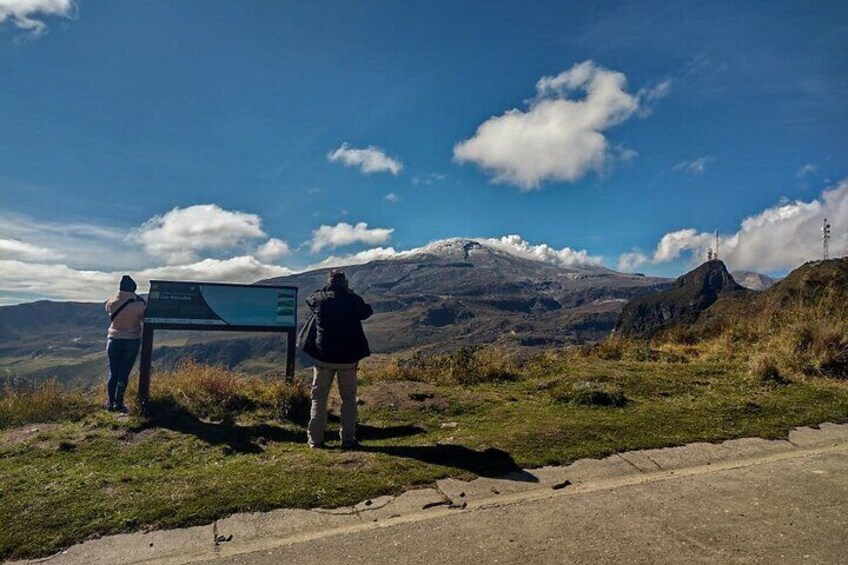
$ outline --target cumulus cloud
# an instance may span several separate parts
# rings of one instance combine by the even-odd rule
[[[304,270],[308,270],[364,264],[372,261],[392,259],[405,255],[410,254],[410,252],[398,252],[392,247],[378,247],[365,250],[356,253],[339,256],[331,255],[320,262],[310,266]]]
[[[531,244],[518,235],[513,234],[498,238],[482,239],[481,242],[489,246],[520,257],[552,264],[561,267],[592,267],[601,266],[602,258],[598,256],[592,256],[585,250],[577,250],[567,247],[557,249],[546,244]]]
[[[0,238],[0,259],[6,259],[28,261],[46,261],[60,259],[64,256],[53,250],[35,245],[15,239],[10,239]]]
[[[794,268],[807,261],[821,258],[821,231],[823,218],[827,218],[833,227],[831,245],[834,255],[844,254],[848,246],[848,178],[835,186],[825,190],[819,197],[811,201],[782,202],[755,215],[745,218],[736,232],[720,235],[720,258],[726,262],[731,269],[773,272]],[[688,255],[692,263],[698,263],[706,257],[707,250],[715,244],[714,234],[687,228],[665,234],[658,243],[651,257],[635,251],[619,257],[619,268],[627,267],[631,270],[643,264],[658,264],[667,263]]]
[[[258,247],[254,255],[262,261],[270,262],[280,258],[289,254],[291,250],[287,242],[281,240],[276,238],[272,238]]]
[[[617,266],[619,271],[628,272],[633,272],[639,267],[650,261],[650,258],[638,251],[623,253],[619,258]]]
[[[384,196],[385,200],[392,203],[396,203],[396,202],[400,201],[400,197],[395,193],[389,193]]]
[[[0,24],[8,22],[17,28],[26,32],[32,37],[38,37],[46,31],[47,27],[42,18],[47,17],[57,17],[70,18],[74,16],[76,9],[76,3],[72,0],[0,0]]]
[[[139,242],[148,254],[166,261],[170,264],[186,263],[198,260],[198,252],[202,250],[224,250],[231,249],[249,240],[265,237],[259,215],[235,211],[225,210],[214,204],[203,204],[184,208],[176,207],[163,215],[157,215],[147,221],[129,235],[130,240]]]
[[[342,222],[334,226],[324,225],[313,231],[311,245],[311,252],[316,253],[327,247],[335,248],[356,243],[362,243],[373,246],[383,244],[390,239],[394,229],[384,228],[368,228],[368,223],[362,222],[353,225]]]
[[[709,164],[714,163],[716,159],[710,156],[704,156],[678,163],[673,167],[673,171],[678,172],[683,172],[695,175],[699,175],[703,174]]]
[[[484,121],[470,139],[459,142],[454,148],[454,159],[459,162],[472,162],[493,175],[495,182],[513,184],[524,190],[538,189],[544,181],[574,182],[592,171],[600,171],[615,158],[605,132],[635,115],[646,115],[652,102],[666,95],[671,88],[668,81],[634,94],[627,92],[627,80],[624,74],[604,68],[591,61],[585,61],[558,75],[542,77],[536,84],[536,97],[530,101],[528,110],[513,109]]]
[[[403,169],[403,164],[398,160],[388,156],[382,149],[372,146],[362,149],[351,147],[346,141],[338,148],[327,155],[328,162],[340,162],[348,167],[358,167],[362,173],[367,174],[378,172],[388,172],[396,176]]]
[[[139,279],[143,281],[154,279],[198,280],[217,282],[252,283],[262,279],[283,276],[294,273],[288,268],[263,263],[253,256],[248,255],[221,259],[208,258],[191,264],[162,266],[143,270],[138,273]]]

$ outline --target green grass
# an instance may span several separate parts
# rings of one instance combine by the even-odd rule
[[[464,352],[458,368],[442,358],[430,365],[419,359],[414,366],[416,383],[396,381],[408,376],[394,366],[366,366],[362,375],[360,419],[364,427],[364,451],[309,450],[305,444],[301,389],[262,384],[260,380],[199,367],[155,376],[157,418],[120,417],[88,407],[80,412],[70,412],[61,425],[10,443],[21,421],[32,421],[44,413],[36,411],[25,417],[8,409],[0,436],[0,559],[46,555],[92,536],[143,529],[205,523],[236,512],[268,510],[281,507],[335,507],[433,482],[444,477],[494,476],[516,468],[568,463],[582,457],[600,457],[619,451],[752,436],[779,438],[792,427],[848,418],[848,382],[832,379],[798,377],[785,384],[765,386],[749,376],[746,360],[633,361],[576,354],[547,354],[527,362],[505,361],[498,355],[471,359]],[[620,393],[628,400],[623,406],[597,406],[572,399],[588,389]],[[477,382],[464,371],[470,365],[492,376]],[[501,363],[507,371],[487,370],[489,363]],[[233,414],[221,420],[222,410]]]

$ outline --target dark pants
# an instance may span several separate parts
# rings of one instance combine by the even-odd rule
[[[129,376],[135,362],[140,346],[140,339],[115,339],[109,338],[107,342],[107,350],[109,370],[109,375],[107,383],[108,401],[110,405],[119,406],[124,405],[124,394],[128,384]]]

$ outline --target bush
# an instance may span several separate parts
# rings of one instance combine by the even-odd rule
[[[657,362],[680,363],[690,361],[687,356],[679,353],[652,349],[648,343],[643,341],[613,337],[599,343],[587,346],[576,348],[577,353],[586,358],[593,358],[612,361]]]
[[[788,384],[789,381],[781,375],[776,362],[770,354],[759,354],[752,357],[749,363],[749,376],[756,385],[763,386],[769,388]]]
[[[36,423],[71,421],[79,420],[94,410],[94,404],[80,392],[66,392],[54,381],[48,381],[39,385],[4,389],[0,398],[0,428]]]
[[[622,391],[608,389],[596,383],[588,382],[576,383],[569,388],[563,387],[552,388],[550,391],[552,397],[556,402],[565,403],[581,406],[616,407],[624,407],[629,401]]]
[[[172,405],[180,407],[196,417],[215,421],[234,421],[237,417],[250,413],[281,419],[300,421],[308,414],[310,401],[309,392],[303,382],[287,382],[282,379],[272,380],[238,374],[222,367],[199,364],[193,361],[185,361],[172,371],[162,372],[154,379],[150,400],[161,405]]]
[[[367,366],[363,373],[363,378],[369,380],[407,380],[446,385],[470,385],[493,382],[511,381],[520,377],[520,370],[519,366],[508,353],[496,347],[464,347],[449,354],[424,355],[417,353],[408,359],[393,359],[385,363]]]

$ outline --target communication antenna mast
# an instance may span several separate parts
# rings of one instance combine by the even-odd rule
[[[829,242],[831,235],[831,225],[828,223],[827,218],[824,218],[822,228],[822,238],[823,260],[829,260]]]
[[[717,229],[715,231],[715,250],[713,254],[713,259],[718,261],[719,257],[719,233]]]

